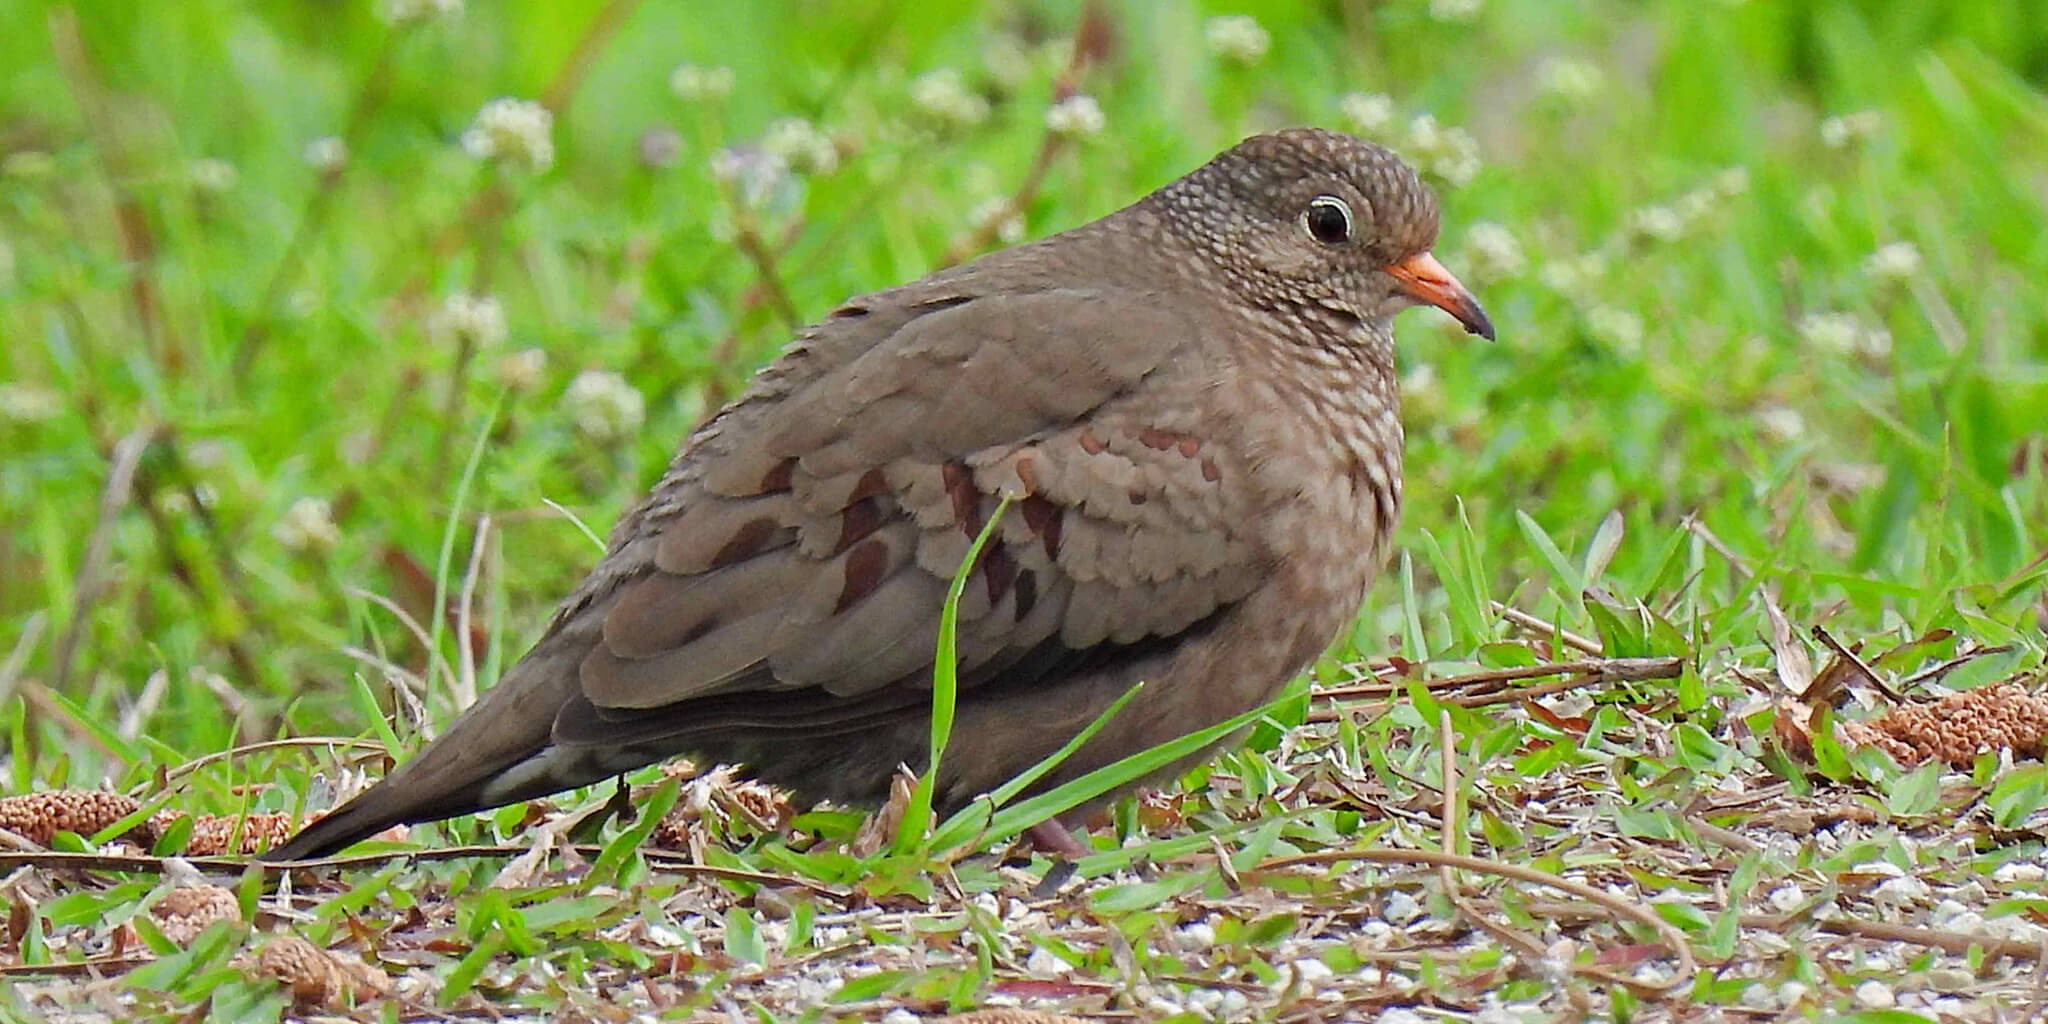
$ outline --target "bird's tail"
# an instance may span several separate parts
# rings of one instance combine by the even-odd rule
[[[558,710],[578,689],[578,667],[594,636],[578,636],[581,630],[557,630],[528,653],[433,743],[376,784],[327,815],[310,823],[288,842],[261,855],[262,860],[277,862],[324,857],[394,825],[436,820],[496,807],[597,780],[561,777],[562,759],[542,757],[549,748],[552,726]]]

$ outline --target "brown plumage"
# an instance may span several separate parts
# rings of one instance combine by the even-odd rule
[[[561,606],[542,640],[434,744],[270,856],[290,860],[328,853],[393,824],[443,818],[584,785],[679,754],[735,764],[810,799],[877,802],[900,764],[924,764],[935,632],[947,582],[1002,494],[1017,498],[965,589],[959,632],[961,690],[953,747],[941,767],[940,802],[955,808],[1058,749],[1139,679],[1150,684],[1042,788],[1264,703],[1350,621],[1381,562],[1400,507],[1401,447],[1390,319],[1418,301],[1442,307],[1488,338],[1493,331],[1478,303],[1428,252],[1439,230],[1436,200],[1408,167],[1382,148],[1336,132],[1301,128],[1253,137],[1128,208],[1068,232],[845,303],[813,327],[687,441],[648,499],[615,527],[606,557]]]

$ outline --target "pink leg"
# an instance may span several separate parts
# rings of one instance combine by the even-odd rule
[[[1039,850],[1072,861],[1076,861],[1094,852],[1088,845],[1078,838],[1056,819],[1048,819],[1028,828],[1026,835]]]

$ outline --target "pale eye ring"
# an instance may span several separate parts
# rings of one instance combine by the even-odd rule
[[[1344,244],[1351,241],[1354,221],[1351,209],[1342,198],[1323,194],[1312,201],[1302,215],[1303,225],[1313,239],[1323,244],[1332,246]]]

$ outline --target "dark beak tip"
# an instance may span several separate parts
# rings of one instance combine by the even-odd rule
[[[1478,336],[1489,342],[1496,342],[1496,333],[1494,325],[1484,310],[1474,308],[1471,319],[1464,323],[1466,331],[1470,334]]]

